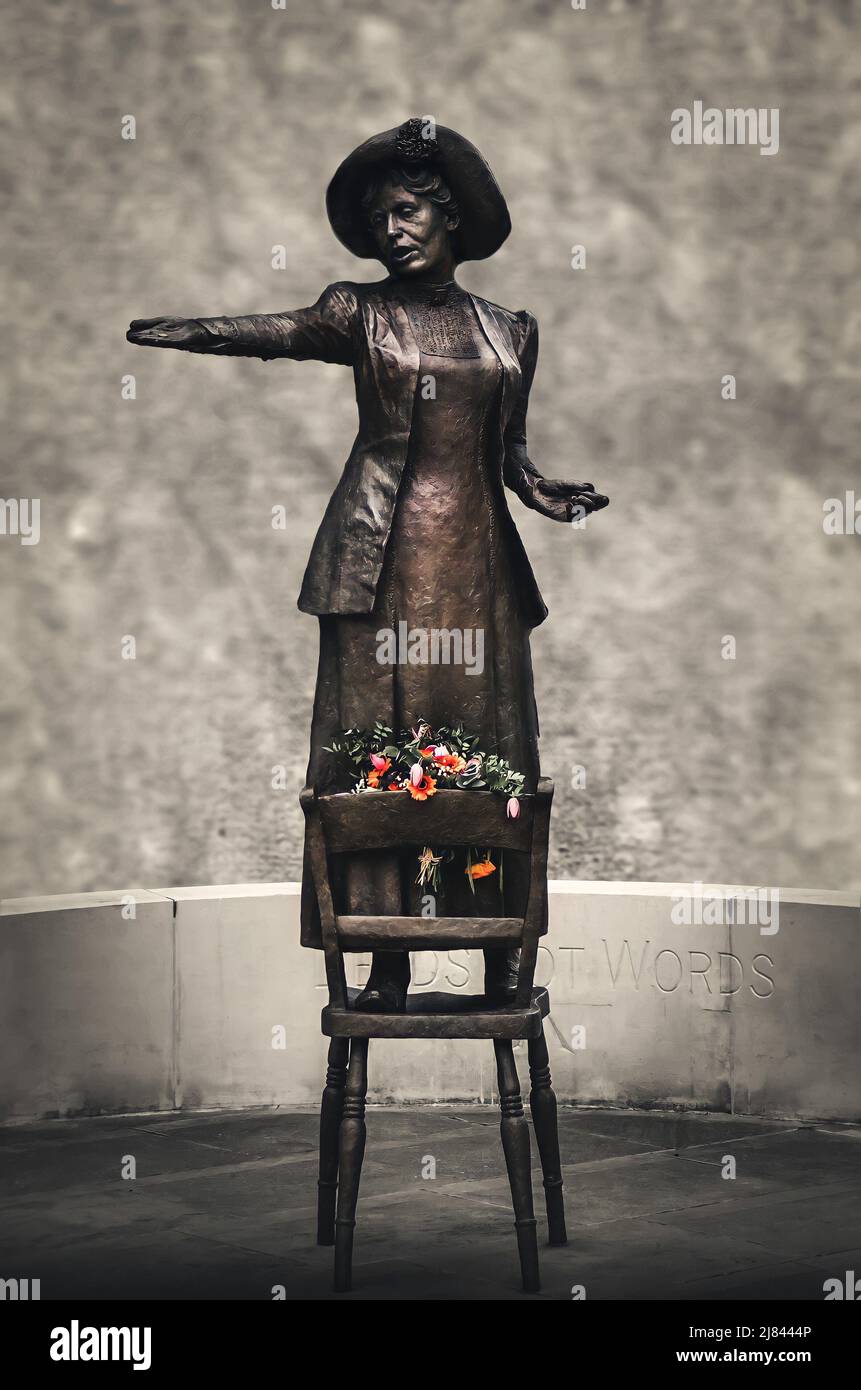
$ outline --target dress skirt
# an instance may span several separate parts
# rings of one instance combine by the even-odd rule
[[[371,727],[377,720],[394,729],[458,725],[479,737],[481,749],[499,754],[526,777],[525,791],[532,792],[539,774],[538,732],[528,627],[519,603],[501,521],[505,504],[498,464],[493,465],[490,430],[498,412],[502,367],[488,343],[476,334],[475,356],[423,355],[409,449],[372,614],[321,617],[319,658],[307,781],[321,794],[349,789],[336,759],[325,750],[348,727]],[[417,853],[412,850],[334,856],[330,866],[336,912],[354,914],[421,915],[422,896],[431,890],[416,885]],[[469,885],[463,853],[443,867],[443,887],[435,902],[436,915],[523,915],[528,887],[529,857],[506,851],[501,892],[498,871]],[[434,656],[434,631],[459,632],[463,661],[410,664],[402,635],[419,630],[426,632],[428,654]],[[321,948],[319,913],[306,849],[302,894],[302,945]]]

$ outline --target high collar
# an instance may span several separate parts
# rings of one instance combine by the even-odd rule
[[[467,293],[454,279],[440,284],[430,284],[423,281],[413,280],[409,277],[390,277],[387,287],[391,294],[406,303],[422,303],[437,307],[450,304],[464,298]]]

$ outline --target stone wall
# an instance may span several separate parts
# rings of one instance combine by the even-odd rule
[[[5,1118],[123,1111],[318,1104],[325,1070],[325,1040],[320,1036],[319,1010],[327,1000],[321,954],[298,946],[298,885],[272,884],[87,895],[6,902],[0,914],[0,1113]],[[562,1101],[848,1120],[861,1119],[861,930],[857,899],[840,893],[785,893],[752,923],[732,887],[642,883],[567,883],[551,883],[550,928],[540,953],[535,980],[550,987],[552,1011],[546,1027],[555,1087]],[[492,1102],[496,1071],[490,1042],[409,1041],[371,1043],[371,1100]],[[413,958],[414,988],[473,994],[481,989],[481,952],[423,953]],[[366,979],[367,957],[351,958],[352,984]]]
[[[461,129],[485,151],[510,202],[515,231],[497,257],[461,270],[465,286],[539,318],[542,348],[530,414],[531,457],[546,474],[593,480],[613,501],[579,533],[513,507],[551,611],[533,640],[544,771],[557,781],[550,872],[571,878],[743,880],[858,888],[859,537],[823,534],[823,500],[843,496],[858,474],[859,410],[859,5],[832,0],[592,0],[579,12],[563,0],[270,4],[268,0],[82,0],[15,7],[7,19],[6,157],[10,212],[1,345],[9,387],[2,496],[41,498],[40,544],[0,535],[0,661],[4,673],[2,891],[14,895],[94,890],[106,882],[222,882],[297,878],[300,870],[300,808],[316,657],[316,623],[294,608],[311,540],[354,435],[350,371],[312,363],[224,361],[131,349],[123,335],[131,316],[265,311],[312,302],[330,280],[378,278],[379,267],[352,259],[328,230],[322,202],[327,178],[354,143],[417,112]],[[780,151],[766,158],[754,147],[677,147],[669,141],[671,111],[694,102],[780,109]],[[287,507],[289,530],[272,530],[272,507]],[[737,399],[721,399],[723,374],[736,375]],[[573,245],[586,246],[586,269],[570,269]],[[135,374],[136,399],[121,399],[123,375]],[[123,116],[135,115],[136,140],[121,139]],[[721,659],[724,636],[736,638],[735,660]],[[272,269],[275,245],[286,247],[286,269]],[[127,635],[136,637],[136,660],[121,657]]]

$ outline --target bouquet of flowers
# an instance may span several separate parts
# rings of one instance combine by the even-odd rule
[[[442,789],[490,791],[507,796],[507,816],[515,819],[520,813],[519,797],[523,794],[525,775],[514,770],[506,760],[481,748],[478,736],[466,734],[462,728],[442,726],[434,730],[424,721],[416,728],[396,732],[377,721],[371,729],[349,728],[326,750],[337,756],[344,766],[352,791],[358,794],[372,791],[407,794],[422,803]],[[438,855],[427,845],[418,857],[419,869],[416,883],[440,889],[442,864],[454,858],[451,850]],[[473,893],[475,880],[496,872],[490,851],[468,846],[466,871]],[[502,885],[502,865],[500,861],[500,890]]]

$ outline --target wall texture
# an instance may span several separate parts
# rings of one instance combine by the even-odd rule
[[[316,657],[316,623],[294,609],[309,543],[354,434],[350,372],[325,365],[219,361],[132,349],[123,340],[131,316],[272,310],[311,302],[332,279],[378,277],[337,244],[323,216],[324,185],[344,153],[367,135],[421,112],[464,131],[486,152],[510,201],[515,231],[498,257],[460,272],[467,287],[539,317],[543,345],[530,416],[532,458],[546,474],[592,479],[613,504],[579,533],[513,507],[552,613],[533,639],[544,769],[557,780],[551,873],[580,878],[722,880],[858,887],[859,536],[823,534],[823,500],[844,494],[858,476],[859,226],[859,5],[831,0],[591,0],[580,13],[561,0],[443,0],[423,5],[322,0],[275,10],[269,0],[80,0],[74,6],[46,1],[11,13],[2,111],[10,211],[2,333],[8,415],[1,493],[41,499],[40,544],[2,535],[2,888],[8,895],[91,890],[109,882],[224,882],[296,878],[300,867],[299,806]],[[716,106],[779,107],[781,149],[673,146],[669,113],[698,99]],[[721,400],[722,374],[737,375],[737,400]],[[289,508],[287,532],[269,525],[276,504]],[[136,400],[121,399],[122,374],[136,374]],[[573,244],[586,245],[586,269],[570,269]],[[736,660],[721,660],[723,636],[737,638]],[[136,661],[121,659],[123,636],[136,637]],[[273,245],[286,246],[286,269],[271,268]],[[132,114],[137,139],[121,139],[121,118]],[[586,767],[585,789],[570,784],[573,765]],[[272,789],[272,767],[286,768],[285,789]]]

